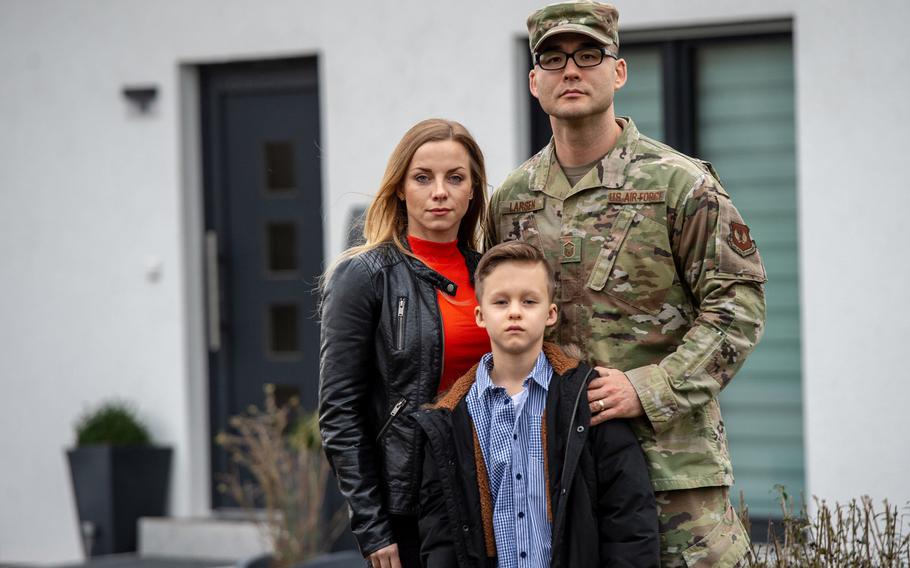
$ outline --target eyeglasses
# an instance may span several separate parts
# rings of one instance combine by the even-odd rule
[[[603,47],[587,47],[579,49],[571,53],[555,50],[548,50],[535,54],[535,63],[545,70],[560,70],[565,68],[570,57],[579,68],[586,68],[600,65],[603,62],[605,55],[617,60],[617,56]]]

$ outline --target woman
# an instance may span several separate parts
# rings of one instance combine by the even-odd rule
[[[435,398],[490,349],[486,333],[474,323],[473,272],[478,260],[479,229],[486,210],[486,182],[483,154],[465,127],[453,121],[430,119],[418,123],[407,132],[391,155],[379,191],[366,212],[364,228],[365,245],[346,250],[327,272],[323,292],[320,379],[320,425],[325,451],[351,510],[351,526],[361,550],[375,568],[420,566],[417,510],[422,461],[420,437],[412,421],[402,417]]]

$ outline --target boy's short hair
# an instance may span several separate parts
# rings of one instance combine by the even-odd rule
[[[481,301],[483,281],[495,268],[506,262],[516,262],[521,263],[542,264],[545,270],[549,299],[553,301],[555,290],[555,278],[554,271],[542,253],[537,247],[522,241],[507,241],[492,247],[484,253],[475,270],[474,277],[475,291],[478,301]]]

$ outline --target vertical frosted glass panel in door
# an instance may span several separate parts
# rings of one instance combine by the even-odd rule
[[[741,490],[754,517],[780,516],[774,485],[784,485],[788,493],[799,498],[804,486],[798,273],[793,61],[790,39],[704,44],[696,50],[697,119],[699,156],[714,163],[721,179],[750,228],[761,253],[769,279],[766,286],[767,322],[764,338],[741,371],[720,396],[737,480],[732,495],[735,503]]]

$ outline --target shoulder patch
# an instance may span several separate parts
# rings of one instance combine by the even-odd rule
[[[730,200],[726,198],[718,198],[718,204],[719,208],[715,242],[716,266],[715,276],[722,278],[765,282],[767,279],[760,253],[748,227]]]
[[[756,248],[755,243],[752,239],[747,225],[730,220],[729,234],[726,242],[741,256],[746,257],[756,252]]]

